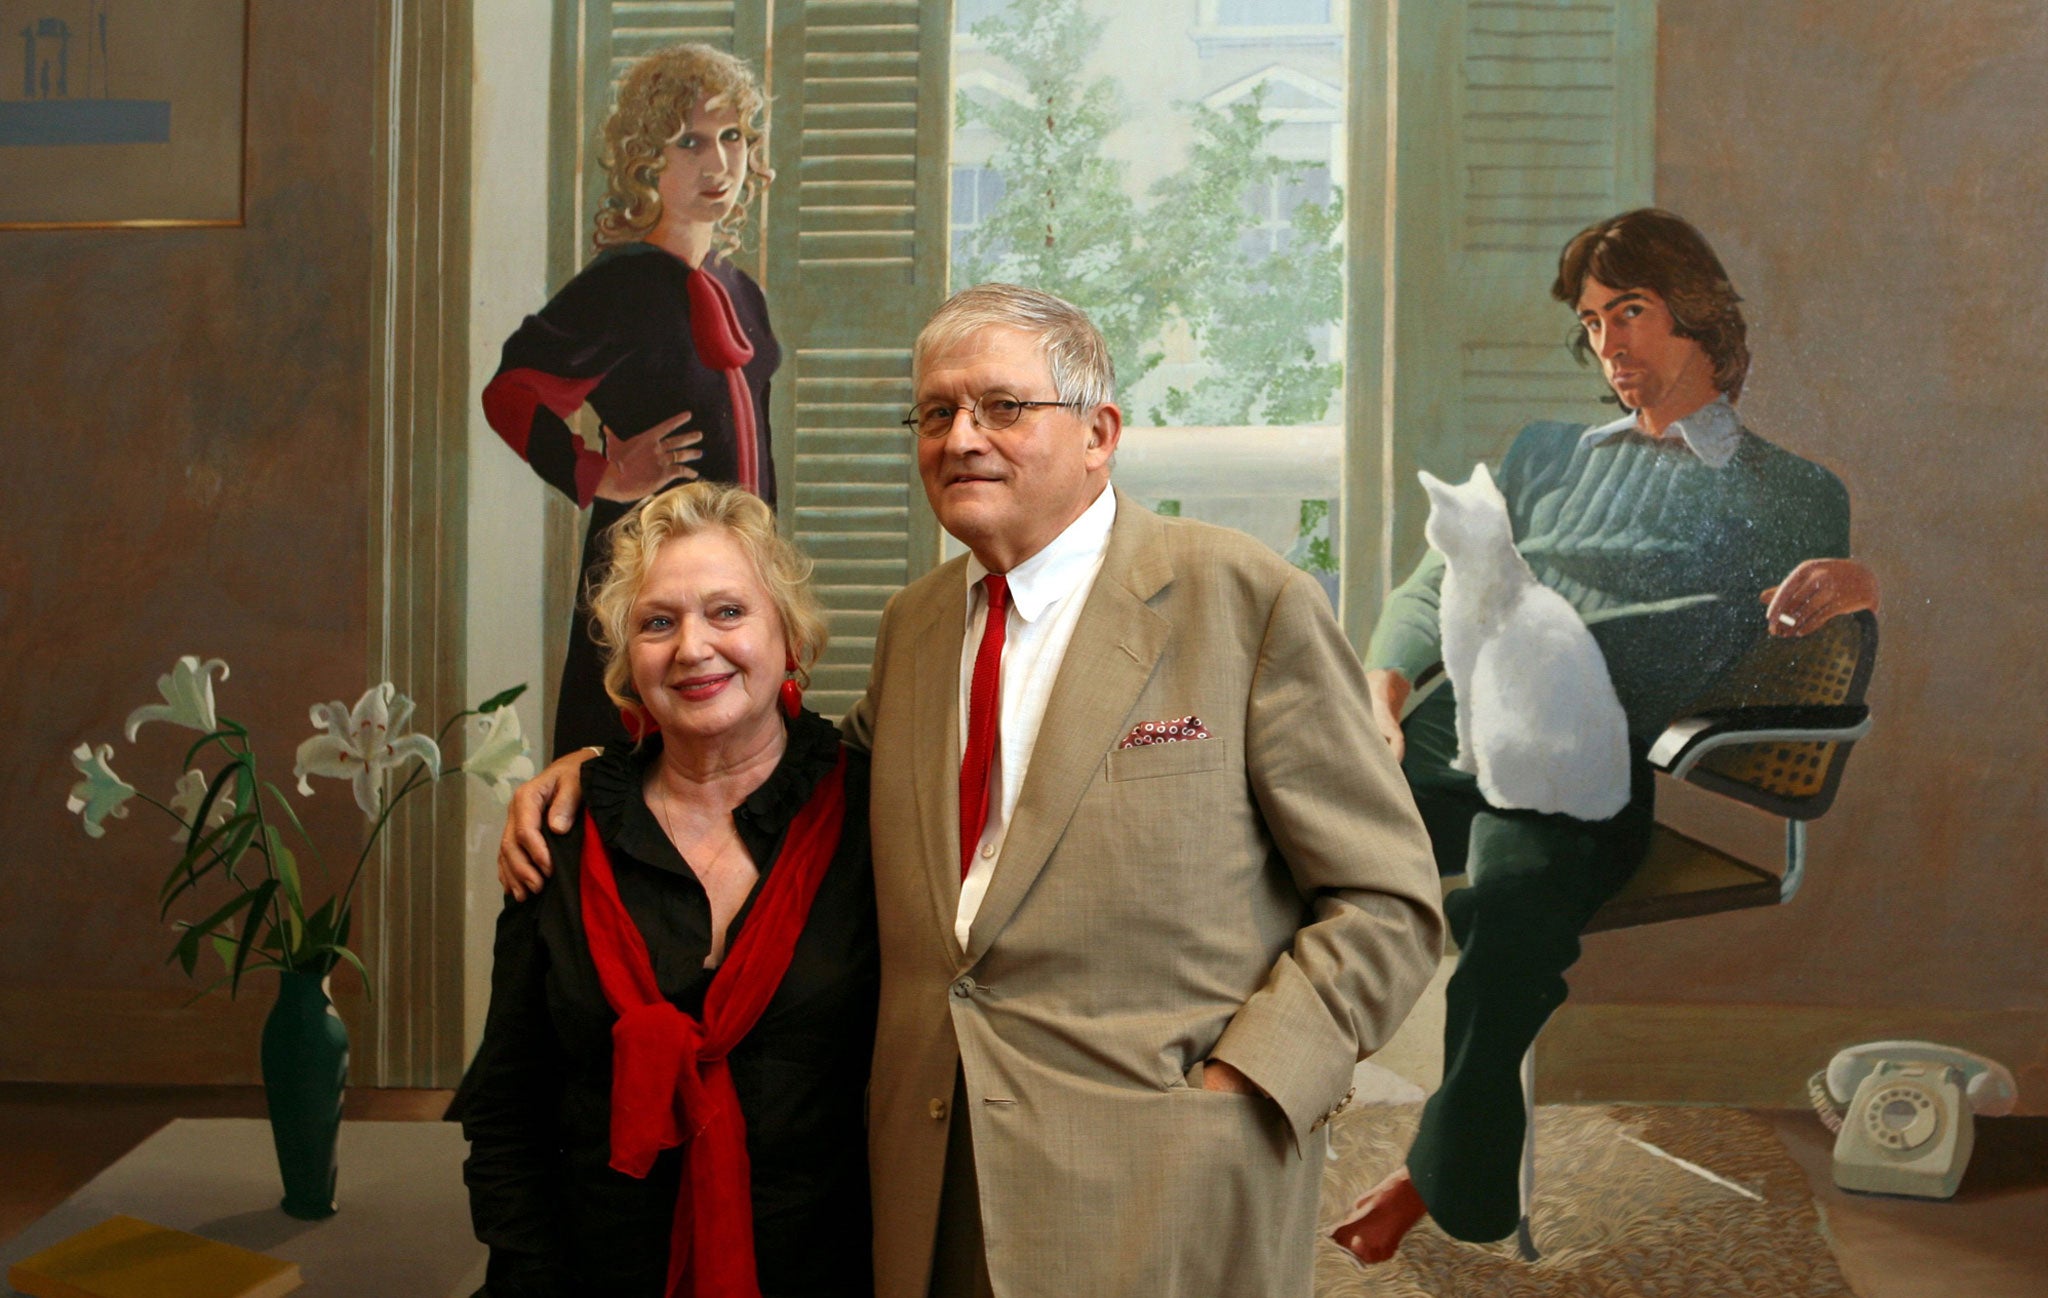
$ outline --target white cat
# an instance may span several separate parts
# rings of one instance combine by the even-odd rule
[[[1541,584],[1515,547],[1505,500],[1482,462],[1463,486],[1448,485],[1425,471],[1418,475],[1432,502],[1424,535],[1446,561],[1439,607],[1444,668],[1456,695],[1458,752],[1453,768],[1475,775],[1482,793],[1495,806],[1603,820],[1620,811],[1631,792],[1626,723],[1600,649],[1576,611],[1562,596]]]

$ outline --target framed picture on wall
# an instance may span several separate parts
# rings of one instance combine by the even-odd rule
[[[0,0],[0,230],[96,227],[240,226],[243,222],[248,26],[248,0]]]

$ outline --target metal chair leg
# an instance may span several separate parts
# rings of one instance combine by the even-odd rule
[[[1781,881],[1779,904],[1789,903],[1801,888],[1807,858],[1807,826],[1805,821],[1789,817],[1786,822],[1786,869]]]
[[[1517,1254],[1525,1262],[1537,1262],[1541,1256],[1535,1245],[1531,1221],[1535,1182],[1535,1117],[1534,1092],[1535,1070],[1535,1046],[1533,1041],[1522,1061],[1520,1073],[1525,1116],[1525,1127],[1522,1151],[1519,1191],[1521,1214],[1516,1233]]]

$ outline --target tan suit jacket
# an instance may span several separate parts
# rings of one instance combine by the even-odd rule
[[[1354,1064],[1392,1034],[1436,967],[1442,932],[1435,867],[1406,785],[1371,717],[1361,667],[1316,583],[1243,534],[1156,515],[1121,497],[1105,560],[1063,661],[989,890],[962,952],[953,933],[958,894],[959,667],[965,623],[964,557],[901,591],[883,614],[870,689],[845,726],[875,753],[872,819],[882,950],[882,1001],[869,1107],[879,1298],[926,1298],[956,1069],[964,1075],[990,1274],[999,1297],[1308,1295],[1325,1119],[1346,1097]],[[1136,724],[1197,715],[1213,738],[1119,749]],[[1210,1056],[1234,1064],[1273,1098],[1202,1091],[1200,1064]]]

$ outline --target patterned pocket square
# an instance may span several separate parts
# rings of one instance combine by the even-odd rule
[[[1119,750],[1154,744],[1210,739],[1211,735],[1197,716],[1190,715],[1181,718],[1143,723],[1131,730],[1118,745]]]

